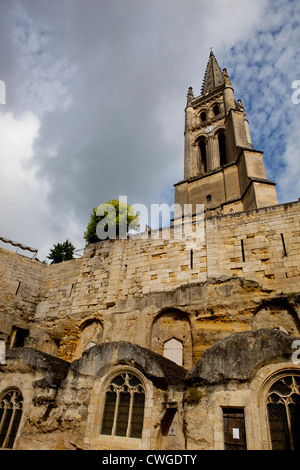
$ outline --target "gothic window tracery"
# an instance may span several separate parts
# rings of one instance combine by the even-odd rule
[[[17,389],[11,389],[6,392],[2,397],[0,401],[0,448],[12,449],[13,447],[19,426],[22,414],[23,404],[23,398],[21,392]]]
[[[287,375],[276,381],[270,388],[267,398],[267,405],[269,424],[272,446],[273,450],[300,450],[300,376],[292,375]]]
[[[145,401],[145,393],[144,388],[139,378],[133,374],[128,372],[124,372],[112,379],[106,391],[105,402],[101,433],[102,434],[135,438],[142,438]]]

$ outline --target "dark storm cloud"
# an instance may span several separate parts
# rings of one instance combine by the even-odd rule
[[[199,16],[193,14],[191,7],[199,8],[199,3],[177,1],[165,2],[116,1],[72,2],[73,9],[69,7],[66,28],[66,43],[61,48],[70,63],[78,66],[69,85],[73,101],[68,110],[58,114],[57,109],[42,120],[39,139],[36,144],[35,163],[40,167],[39,176],[44,175],[51,184],[51,202],[65,212],[71,206],[76,207],[80,218],[100,202],[126,194],[130,202],[140,202],[145,203],[158,202],[165,185],[172,194],[172,184],[182,177],[183,125],[183,114],[191,64],[195,60],[192,56],[191,44],[209,29]],[[164,131],[170,114],[173,110],[174,90],[176,90],[177,118],[168,124],[174,127],[174,140],[165,142]],[[56,146],[56,157],[47,157],[47,151]],[[200,71],[196,86],[201,87]],[[204,43],[205,57],[209,52]],[[209,2],[201,2],[204,9]],[[187,29],[190,35],[186,39]]]
[[[145,2],[92,2],[92,8],[88,8],[86,2],[75,2],[75,7],[68,10],[66,41],[57,57],[58,62],[67,61],[75,70],[67,85],[72,101],[67,110],[55,108],[42,117],[39,137],[35,144],[35,156],[32,162],[37,169],[39,178],[46,178],[50,185],[49,201],[60,217],[72,210],[80,220],[86,220],[92,208],[99,203],[126,194],[130,203],[139,202],[145,203],[158,202],[166,184],[173,193],[172,186],[181,176],[182,159],[183,135],[183,114],[187,84],[180,70],[187,67],[186,54],[175,35],[174,26],[182,21],[182,17],[174,15],[170,9],[158,2],[151,3],[151,7]],[[159,113],[168,111],[169,89],[179,84],[177,119],[181,127],[172,143],[165,143]]]

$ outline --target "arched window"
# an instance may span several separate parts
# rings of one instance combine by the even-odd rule
[[[281,378],[272,385],[267,396],[267,406],[272,447],[273,450],[300,450],[300,376],[293,375],[289,375]]]
[[[211,195],[207,195],[206,198],[206,202],[208,203],[212,202],[212,196]]]
[[[220,160],[220,165],[222,166],[227,164],[228,163],[227,159],[226,144],[225,138],[225,134],[224,132],[220,132],[218,135],[219,150]]]
[[[124,372],[113,379],[108,387],[106,391],[105,402],[101,433],[106,435],[130,437],[135,438],[141,438],[142,434],[144,414],[145,398],[145,394],[143,386],[138,377],[128,372]]]
[[[165,342],[164,347],[163,354],[166,358],[171,360],[177,364],[178,365],[182,366],[183,364],[183,346],[182,342],[174,338],[171,339]]]
[[[200,162],[200,172],[202,173],[206,173],[207,171],[207,159],[206,146],[206,142],[204,139],[200,139],[202,140],[199,140],[199,144]]]
[[[217,116],[220,112],[219,106],[217,103],[215,106],[214,104],[213,111],[215,116]]]
[[[202,112],[200,115],[201,121],[204,122],[206,121],[207,117],[206,116],[206,112]]]
[[[13,447],[19,426],[22,414],[23,403],[23,399],[22,395],[20,391],[16,389],[11,389],[4,394],[0,401],[0,448],[12,449]]]

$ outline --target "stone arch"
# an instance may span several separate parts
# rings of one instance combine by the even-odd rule
[[[206,111],[202,111],[200,114],[200,118],[203,123],[207,121],[207,115]]]
[[[164,348],[166,343],[173,339],[178,342],[181,342],[182,346],[182,366],[188,369],[192,366],[192,340],[190,320],[187,314],[177,309],[167,309],[158,314],[154,320],[151,328],[150,349],[157,353],[164,355]]]
[[[217,102],[215,102],[212,107],[212,110],[215,118],[216,117],[220,114],[220,104]]]
[[[256,331],[260,329],[279,329],[293,336],[300,336],[300,322],[297,314],[293,308],[287,302],[279,301],[273,301],[262,304],[256,312],[252,320],[252,330]]]
[[[300,403],[300,395],[299,391],[300,381],[300,369],[294,366],[290,367],[282,367],[266,377],[261,386],[258,397],[259,409],[262,431],[269,450],[288,450],[295,449],[299,450],[300,444],[300,429],[299,425]],[[295,437],[297,442],[293,442]],[[297,423],[297,429],[294,428]]]
[[[149,433],[149,416],[151,416],[154,401],[153,397],[154,395],[153,384],[138,368],[125,364],[112,364],[107,364],[106,373],[97,377],[91,391],[91,397],[88,412],[86,432],[86,436],[89,440],[91,448],[94,448],[104,443],[108,446],[112,446],[112,438],[117,449],[131,449],[135,446],[134,448],[147,448],[148,444],[147,436]],[[143,388],[145,396],[144,407],[144,417],[142,434],[139,439],[128,437],[124,437],[116,435],[102,434],[106,402],[106,394],[111,383],[119,376],[124,374],[129,374],[137,378],[140,382]]]
[[[211,103],[209,111],[213,120],[218,120],[223,116],[224,112],[224,103],[222,99],[216,99]]]
[[[215,138],[216,138],[218,142],[218,146],[219,156],[220,166],[225,166],[228,162],[228,155],[226,145],[226,130],[224,127],[220,127],[216,130],[215,134]]]
[[[199,120],[200,125],[201,124],[203,124],[207,122],[209,118],[209,109],[207,108],[202,108],[197,112],[197,116]]]
[[[145,388],[141,380],[136,373],[125,371],[120,371],[120,373],[114,376],[110,381],[105,390],[105,401],[102,413],[103,416],[100,433],[105,435],[132,438],[142,438],[143,425],[144,419],[145,397]]]
[[[195,141],[195,145],[197,146],[198,152],[198,164],[199,174],[201,175],[207,172],[208,170],[208,150],[207,145],[208,147],[208,142],[207,138],[203,135],[200,135]]]
[[[0,396],[0,427],[1,431],[0,436],[0,449],[13,449],[15,441],[19,427],[22,415],[23,409],[23,396],[20,390],[14,386],[3,391]]]
[[[78,343],[73,357],[73,360],[79,359],[83,353],[85,351],[91,347],[102,342],[103,334],[103,328],[102,324],[100,320],[94,319],[88,319],[83,322],[80,326],[80,331]]]

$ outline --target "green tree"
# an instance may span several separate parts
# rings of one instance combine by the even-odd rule
[[[106,203],[102,204],[94,208],[90,216],[90,221],[84,234],[84,238],[87,244],[98,242],[108,238],[112,239],[117,238],[126,238],[129,232],[136,230],[139,226],[139,216],[134,212],[133,207],[119,200],[114,199]]]
[[[50,250],[49,256],[47,256],[47,258],[52,260],[51,264],[53,264],[63,262],[68,260],[73,259],[73,256],[75,248],[72,244],[72,243],[67,240],[63,243],[60,243],[54,244],[54,248]]]

